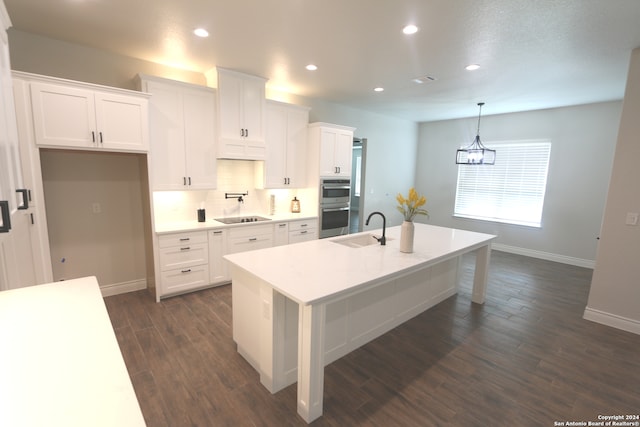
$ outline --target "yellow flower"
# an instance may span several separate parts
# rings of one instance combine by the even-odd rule
[[[413,187],[409,189],[408,198],[406,198],[400,193],[396,196],[399,206],[396,207],[403,215],[405,221],[412,221],[415,216],[419,214],[428,216],[428,211],[420,207],[426,204],[426,196],[419,196],[416,190]]]

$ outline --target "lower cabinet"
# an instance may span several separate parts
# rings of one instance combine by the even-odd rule
[[[278,223],[274,225],[274,246],[278,246],[287,245],[289,242],[289,223],[285,222],[281,222],[283,223]]]
[[[228,254],[267,248],[274,246],[273,231],[273,224],[267,225],[255,225],[233,228],[229,229]]]
[[[293,221],[289,223],[288,244],[292,244],[306,241],[318,239],[317,217],[313,219],[305,220]]]
[[[159,292],[160,296],[175,294],[209,285],[209,266],[208,239],[206,231],[163,235],[158,238],[160,269],[160,287]]]
[[[197,231],[162,234],[157,237],[158,267],[156,285],[156,300],[169,296],[217,285],[225,284],[231,281],[230,271],[223,255],[301,242],[318,238],[317,217],[304,220],[266,223]]]
[[[229,282],[231,279],[227,263],[222,257],[227,253],[227,236],[228,230],[210,230],[208,235],[209,253],[209,280],[210,284],[219,284]]]

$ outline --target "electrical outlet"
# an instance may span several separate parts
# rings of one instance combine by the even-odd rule
[[[634,226],[638,224],[638,222],[639,214],[634,212],[628,212],[626,216],[626,225],[630,225]]]

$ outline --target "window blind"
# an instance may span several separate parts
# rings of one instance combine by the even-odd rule
[[[462,165],[458,167],[458,176],[454,212],[454,216],[536,227],[540,227],[541,223],[551,147],[551,141],[521,141],[515,142],[488,143],[486,145],[497,150],[495,165]]]

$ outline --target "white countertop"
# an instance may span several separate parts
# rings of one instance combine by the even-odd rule
[[[302,213],[298,214],[294,213],[288,213],[286,214],[271,215],[257,214],[244,214],[241,216],[259,216],[269,218],[269,221],[264,221],[245,223],[231,224],[227,224],[217,221],[212,218],[207,218],[205,222],[198,222],[196,219],[188,221],[182,221],[155,223],[155,234],[165,234],[178,232],[199,231],[205,231],[211,229],[238,227],[250,225],[268,224],[282,222],[317,218],[317,215],[311,215]]]
[[[0,426],[27,427],[146,426],[95,277],[79,279],[0,292]]]
[[[321,302],[368,285],[376,281],[429,266],[489,244],[497,236],[461,230],[415,223],[414,253],[403,253],[399,251],[400,226],[391,227],[386,230],[387,241],[386,246],[374,245],[357,248],[348,247],[334,242],[354,235],[323,239],[241,253],[226,255],[225,259],[267,282],[282,294],[299,303],[306,304]],[[381,234],[381,229],[356,234]]]

